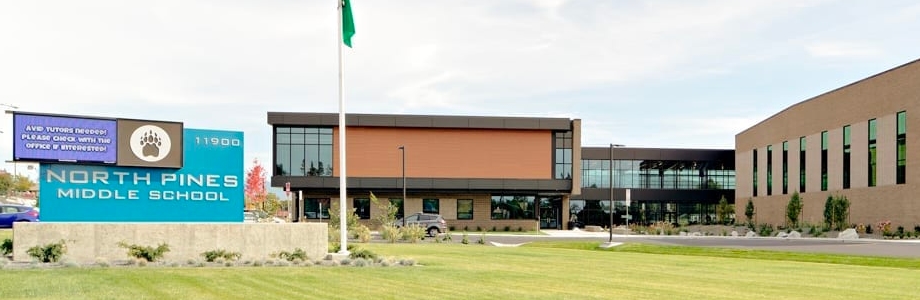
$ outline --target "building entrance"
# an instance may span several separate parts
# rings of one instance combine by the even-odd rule
[[[540,220],[540,229],[562,229],[561,225],[562,200],[558,197],[541,197],[540,200],[539,210]]]

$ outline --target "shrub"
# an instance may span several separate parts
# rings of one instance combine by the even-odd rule
[[[479,226],[477,226],[476,229],[477,233],[479,231],[482,231],[482,228]]]
[[[505,232],[509,232],[511,229],[511,227],[506,225],[507,226],[503,226],[505,227],[503,228]]]
[[[127,254],[130,258],[143,259],[149,262],[153,262],[163,257],[165,253],[170,251],[168,244],[164,243],[159,244],[156,248],[149,246],[142,246],[133,244],[129,245],[124,242],[119,242],[118,246],[128,249]]]
[[[281,251],[278,253],[271,256],[284,260],[288,261],[292,261],[296,259],[305,260],[309,258],[306,253],[303,249],[299,248],[294,248],[293,252]]]
[[[381,235],[381,237],[385,240],[391,242],[389,243],[394,243],[399,240],[400,236],[400,232],[399,228],[389,224],[382,226]]]
[[[716,207],[717,218],[719,223],[723,225],[729,225],[731,222],[731,215],[734,211],[733,205],[729,204],[727,200],[724,195],[720,199]]]
[[[2,255],[9,255],[13,250],[13,243],[12,239],[8,238],[6,238],[0,245],[0,253],[2,253]]]
[[[517,229],[518,232],[523,232],[524,231],[522,227],[519,226]]]
[[[846,227],[849,211],[850,201],[844,196],[828,196],[825,204],[824,213],[824,221],[827,227],[836,230],[842,230]]]
[[[920,237],[920,225],[915,225],[914,230],[914,235]]]
[[[238,252],[232,252],[222,249],[218,249],[216,250],[207,251],[200,254],[202,255],[207,262],[213,262],[218,259],[221,259],[225,261],[233,261],[238,260],[242,255]]]
[[[491,232],[497,232],[497,228],[498,227],[494,226],[491,228]]]
[[[450,227],[449,225],[449,231],[454,231],[456,230],[455,226],[451,225]]]
[[[371,233],[370,229],[366,226],[362,224],[359,224],[352,230],[352,234],[354,238],[358,239],[360,242],[365,243],[369,242],[371,238]]]
[[[872,234],[873,232],[873,230],[871,224],[866,224],[865,229],[865,233],[868,234]]]
[[[773,226],[769,224],[760,224],[759,228],[758,233],[761,236],[771,236],[774,230]]]
[[[461,243],[464,244],[469,244],[468,234],[464,231],[462,235],[462,238]]]
[[[351,252],[349,255],[350,258],[355,259],[363,259],[374,260],[378,258],[377,254],[376,254],[369,250],[365,249],[355,249],[357,250]]]
[[[895,234],[898,237],[903,239],[905,235],[905,230],[903,226],[898,226],[896,231]]]
[[[476,242],[479,244],[485,244],[485,232],[482,232],[480,235],[479,240]]]
[[[407,226],[399,228],[402,233],[402,238],[411,242],[415,243],[421,240],[425,236],[426,232],[425,228],[417,224],[412,224]]]
[[[892,235],[891,225],[891,221],[881,221],[877,226],[878,229],[881,233],[883,237],[887,237]]]
[[[753,228],[754,226],[754,222],[753,218],[755,214],[755,208],[751,198],[749,198],[747,204],[745,208],[745,214],[748,227]]]
[[[66,241],[61,239],[59,242],[47,244],[43,246],[36,246],[32,247],[27,250],[27,254],[39,261],[44,263],[51,262],[58,262],[61,258],[67,252]]]
[[[448,232],[444,234],[442,238],[442,241],[452,241],[452,236],[450,232]]]
[[[798,224],[799,218],[801,214],[803,206],[802,200],[798,192],[794,192],[789,201],[786,208],[786,217],[789,223],[792,227],[796,227]]]

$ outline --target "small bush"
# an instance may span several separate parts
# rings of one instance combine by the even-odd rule
[[[214,262],[219,259],[223,260],[220,262],[227,261],[234,261],[238,260],[242,255],[238,252],[232,252],[222,249],[218,249],[216,250],[212,250],[201,253],[201,254],[207,262]]]
[[[464,244],[469,244],[470,242],[468,238],[468,234],[465,232],[463,232],[462,237],[461,243]]]
[[[132,258],[143,259],[149,262],[153,262],[163,257],[166,253],[170,251],[168,244],[164,243],[159,244],[156,248],[149,246],[142,246],[133,244],[129,245],[124,242],[119,242],[118,244],[119,246],[128,250],[127,255]]]
[[[449,225],[449,231],[454,231],[456,230],[455,226],[451,225],[450,227]]]
[[[13,249],[13,242],[11,238],[7,238],[3,240],[2,244],[0,244],[0,253],[2,253],[2,255],[8,255],[12,253]]]
[[[503,228],[505,232],[509,232],[511,229],[511,227],[506,225],[506,226]]]
[[[365,249],[355,249],[357,250],[351,252],[349,255],[350,258],[357,259],[359,258],[364,259],[368,259],[372,260],[377,259],[378,255],[369,250]]]
[[[61,258],[67,252],[66,243],[65,239],[58,241],[60,242],[47,244],[43,246],[36,246],[32,247],[27,250],[27,254],[39,261],[44,263],[51,262],[58,262]]]
[[[485,232],[482,232],[480,235],[479,240],[476,242],[479,244],[485,244]]]
[[[865,231],[866,234],[872,234],[873,232],[873,230],[871,224],[866,224]]]
[[[423,239],[426,234],[425,228],[416,224],[412,224],[407,226],[399,228],[402,233],[402,239],[415,243]]]
[[[469,230],[468,226],[464,226],[463,231],[469,231]]]
[[[519,226],[517,229],[518,232],[523,232],[524,231],[522,227]]]
[[[759,228],[758,233],[761,236],[772,236],[774,229],[772,225],[768,224],[760,224]]]
[[[476,229],[476,231],[482,231],[482,228],[479,226],[477,226]]]
[[[490,231],[493,232],[497,232],[497,227],[495,226],[493,226]]]
[[[364,267],[370,265],[369,261],[363,258],[356,258],[354,262],[353,263],[354,266],[359,267]]]
[[[394,243],[399,240],[401,234],[399,228],[396,227],[391,225],[384,225],[381,231],[381,235],[383,239],[390,242],[390,243]]]
[[[915,225],[914,230],[914,235],[920,237],[920,225]]]
[[[370,229],[366,226],[362,224],[357,226],[353,229],[352,228],[352,233],[353,237],[359,240],[360,242],[365,243],[369,242],[371,238],[371,233]]]
[[[446,233],[445,233],[442,238],[442,241],[449,242],[447,241],[452,241],[452,236],[450,232]]]
[[[276,257],[280,259],[288,261],[292,261],[296,259],[305,260],[309,259],[306,253],[303,249],[299,248],[295,248],[292,252],[282,251],[271,256]]]

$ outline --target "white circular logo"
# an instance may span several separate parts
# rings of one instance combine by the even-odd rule
[[[141,160],[148,162],[156,162],[162,160],[170,153],[171,145],[171,140],[167,132],[158,126],[150,125],[144,125],[135,130],[130,137],[130,147],[134,155]]]

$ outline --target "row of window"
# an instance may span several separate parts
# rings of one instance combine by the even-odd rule
[[[613,224],[626,224],[628,215],[629,223],[647,223],[664,222],[683,225],[706,224],[714,224],[718,222],[715,203],[690,202],[685,201],[677,202],[647,201],[632,205],[627,209],[624,201],[614,201]],[[572,217],[585,225],[591,225],[608,226],[610,222],[610,200],[570,200],[570,212]],[[729,218],[734,218],[731,213]]]
[[[906,111],[897,112],[896,141],[896,184],[904,184],[906,180]],[[868,174],[867,186],[872,187],[877,186],[877,161],[878,157],[877,148],[877,119],[870,119],[868,123],[868,128],[867,148],[868,152],[867,169]],[[843,189],[849,189],[851,185],[851,125],[845,125],[843,129],[842,146],[843,162],[842,181]],[[821,180],[821,191],[828,191],[828,163],[829,135],[828,131],[822,131],[821,136],[820,170]],[[800,137],[799,162],[799,192],[806,192],[805,180],[806,176],[806,137]],[[782,152],[782,176],[783,180],[782,193],[788,194],[788,141],[784,141]],[[772,183],[772,145],[767,145],[767,196],[772,195],[773,188]],[[753,196],[757,196],[757,170],[758,152],[756,148],[752,152],[753,158]]]
[[[492,195],[491,200],[491,219],[495,220],[514,219],[536,219],[536,210],[535,205],[537,197],[532,195]],[[309,198],[304,200],[304,216],[309,219],[329,219],[328,211],[330,198]],[[457,199],[456,220],[473,220],[474,207],[472,199]],[[352,203],[356,215],[361,219],[371,219],[371,202],[369,198],[354,198]],[[440,199],[422,198],[422,212],[427,213],[440,214]],[[402,218],[404,214],[404,201],[399,198],[389,198],[390,203],[398,207],[396,218]],[[540,197],[543,206],[548,207],[547,203],[555,198]]]
[[[333,133],[332,128],[314,127],[275,127],[275,154],[276,152],[274,175],[289,176],[333,176]]]
[[[611,160],[582,160],[582,188],[609,188],[611,184],[611,173],[614,188],[674,189],[735,189],[735,170],[725,169],[721,163],[710,161],[670,161],[648,160],[612,160],[613,171],[611,172]]]

